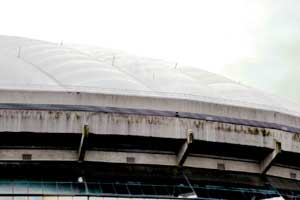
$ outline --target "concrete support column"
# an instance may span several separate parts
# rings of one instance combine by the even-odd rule
[[[79,161],[83,161],[85,156],[86,148],[87,144],[87,140],[89,132],[89,128],[88,125],[85,124],[84,126],[83,124],[82,133],[81,139],[78,151],[78,159]]]
[[[187,132],[187,139],[181,147],[177,155],[177,164],[178,166],[182,166],[184,163],[188,155],[190,143],[191,145],[193,142],[193,138],[194,138],[192,129],[188,129]]]
[[[275,146],[272,152],[265,157],[262,161],[260,165],[261,165],[261,172],[262,174],[266,174],[271,167],[279,153],[281,153],[281,142],[274,140],[274,146]]]

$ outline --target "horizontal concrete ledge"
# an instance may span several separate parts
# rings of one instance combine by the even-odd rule
[[[85,161],[92,162],[115,163],[145,165],[177,166],[177,155],[145,153],[118,152],[106,151],[93,151],[87,150],[85,157]],[[9,149],[0,149],[0,159],[1,163],[6,162],[16,162],[53,161],[57,162],[62,161],[69,161],[78,162],[78,152],[69,150],[37,150],[19,149],[15,150]],[[236,172],[243,172],[248,173],[261,174],[261,163],[253,161],[233,160],[222,157],[206,157],[203,155],[199,156],[188,156],[183,166],[184,167],[221,170]],[[266,174],[267,175],[291,179],[300,180],[300,169],[296,169],[292,167],[272,165]]]
[[[107,113],[56,111],[17,110],[0,110],[0,135],[3,139],[10,137],[10,133],[25,137],[28,132],[38,136],[41,140],[46,139],[46,135],[56,135],[58,140],[61,135],[73,136],[77,133],[78,137],[82,132],[82,128],[83,124],[88,124],[90,135],[99,136],[113,136],[126,138],[130,136],[139,137],[144,137],[146,140],[152,138],[159,140],[169,139],[176,140],[186,140],[186,130],[191,129],[194,136],[195,143],[199,141],[231,145],[248,146],[254,149],[273,149],[273,140],[276,139],[282,143],[282,150],[286,152],[300,153],[300,134],[291,134],[281,131],[269,129],[255,128],[248,126],[227,124],[229,123],[214,122],[203,120],[197,120],[186,118],[167,117],[157,116],[149,116]],[[176,150],[171,150],[178,153],[181,145],[176,143]],[[28,137],[28,142],[22,147],[27,148],[26,145],[31,146],[30,141],[30,137]],[[77,148],[81,142],[78,138],[78,145],[77,141],[73,141]],[[12,141],[9,146],[14,148],[14,144]],[[60,142],[62,147],[64,142]],[[37,144],[41,149],[43,147]],[[55,140],[51,145],[55,144]],[[114,141],[110,141],[113,145]],[[44,138],[43,133],[46,133]],[[6,144],[2,143],[3,147]]]
[[[300,134],[290,134],[285,131],[274,130],[241,125],[234,125],[227,123],[185,118],[170,117],[127,114],[104,113],[65,111],[11,110],[0,110],[0,132],[13,133],[31,133],[43,135],[43,133],[52,134],[81,134],[83,124],[88,124],[91,135],[107,135],[130,136],[136,136],[150,138],[186,139],[186,130],[191,129],[194,134],[194,140],[199,141],[214,142],[218,143],[242,145],[263,148],[273,149],[273,140],[275,139],[282,142],[282,149],[287,152],[291,152],[300,153]]]
[[[107,113],[130,114],[138,115],[157,116],[169,117],[186,118],[193,119],[210,121],[215,122],[219,122],[231,124],[251,126],[252,127],[267,128],[277,130],[281,130],[287,132],[296,133],[300,133],[300,128],[286,125],[268,122],[252,120],[238,118],[234,118],[222,116],[211,115],[199,113],[180,112],[159,110],[139,109],[128,108],[110,107],[91,106],[75,105],[46,104],[28,104],[6,103],[0,103],[0,110],[38,110],[45,111],[43,110],[50,111],[77,111],[86,112]]]

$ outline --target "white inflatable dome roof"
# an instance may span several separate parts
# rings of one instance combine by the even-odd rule
[[[253,108],[277,111],[300,116],[300,111],[299,106],[286,100],[245,86],[218,75],[195,68],[179,65],[175,63],[152,59],[132,56],[122,52],[95,47],[61,44],[23,38],[6,36],[0,36],[0,90],[27,90],[34,91],[39,90],[48,91],[72,91],[96,93],[104,93],[122,95],[147,96],[163,98],[171,98],[186,99]]]

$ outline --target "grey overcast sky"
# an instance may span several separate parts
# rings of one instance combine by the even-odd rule
[[[0,0],[0,34],[20,36],[57,42],[88,44],[103,47],[118,49],[137,55],[163,59],[190,65],[221,74],[248,85],[273,93],[287,97],[300,103],[300,0],[174,0],[29,0]]]

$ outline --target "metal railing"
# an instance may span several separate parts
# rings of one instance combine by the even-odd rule
[[[182,184],[172,185],[146,184],[138,182],[128,182],[124,183],[116,182],[61,182],[35,181],[21,181],[0,181],[0,196],[9,195],[25,196],[32,195],[40,195],[44,196],[55,195],[98,196],[109,196],[128,197],[173,198],[180,198],[186,194],[189,194],[195,192],[199,199],[203,198],[218,199],[222,198],[227,199],[226,197],[233,197],[243,199],[251,199],[252,197],[263,198],[268,198],[280,196],[277,190],[270,188],[250,188],[232,187],[209,185],[200,185],[194,184],[190,186]]]

